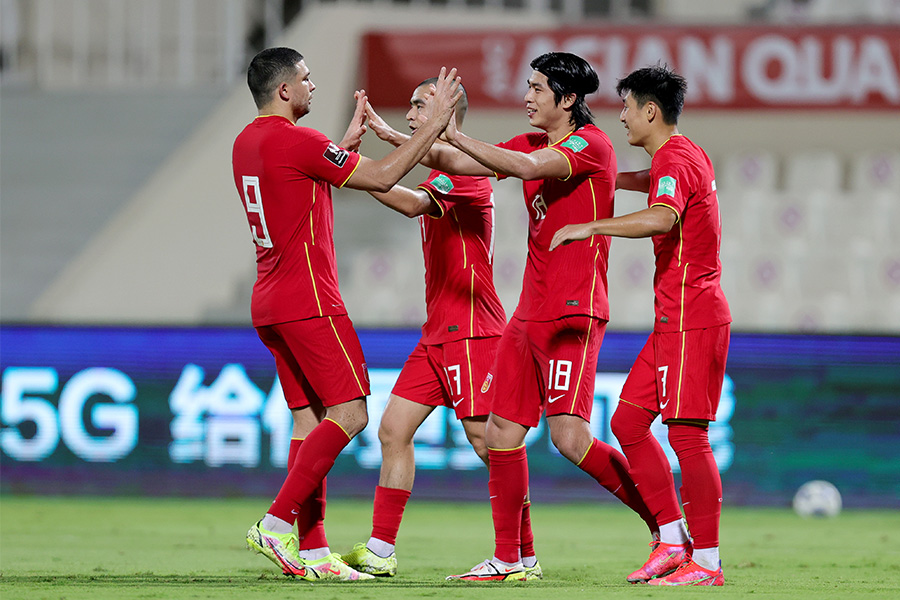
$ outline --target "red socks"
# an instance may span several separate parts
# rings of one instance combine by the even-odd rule
[[[520,534],[521,550],[521,557],[535,556],[534,541],[534,535],[532,530],[530,514],[530,508],[531,502],[527,500],[523,503]]]
[[[720,475],[708,439],[708,431],[705,427],[681,424],[671,424],[668,429],[669,442],[677,454],[682,474],[681,496],[684,511],[695,549],[716,548],[719,544],[718,537],[722,498],[722,487]]]
[[[502,450],[489,449],[489,489],[495,533],[495,557],[501,561],[509,563],[517,563],[520,559],[521,535],[523,524],[523,504],[528,492],[528,469],[525,445],[518,448]]]
[[[658,524],[665,524],[681,519],[681,511],[675,491],[669,462],[662,448],[650,431],[650,425],[656,416],[651,412],[626,402],[619,402],[611,422],[612,431],[617,438],[629,463],[629,473],[636,486],[639,486],[641,497]]]
[[[300,514],[302,504],[307,502],[321,484],[334,463],[336,458],[351,439],[335,421],[326,418],[310,432],[298,449],[287,477],[268,513],[289,523],[295,522]]]
[[[589,449],[577,466],[594,478],[597,482],[634,511],[646,522],[651,532],[658,530],[657,522],[638,492],[634,482],[629,474],[629,463],[625,456],[609,445],[594,438]]]
[[[411,491],[400,489],[377,486],[375,492],[373,515],[373,527],[371,537],[393,545],[395,544],[405,507],[411,495]]]
[[[326,547],[328,546],[324,528],[324,520],[326,504],[326,494],[327,478],[324,478],[309,500],[301,504],[299,514],[297,518],[297,525],[299,541],[299,549],[303,550]],[[288,471],[290,471],[296,459],[297,453],[303,440],[292,438],[290,444],[288,462]]]

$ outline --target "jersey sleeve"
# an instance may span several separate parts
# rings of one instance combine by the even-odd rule
[[[297,165],[302,172],[314,179],[323,180],[334,186],[339,188],[344,186],[358,166],[360,159],[360,155],[342,148],[327,138],[324,134],[309,128],[298,128],[298,140],[286,150],[291,154],[292,164]]]
[[[506,142],[496,144],[497,147],[525,153],[529,153],[546,146],[546,134],[532,132],[519,135]],[[502,180],[508,177],[507,175],[495,172],[495,176],[498,180]]]
[[[442,218],[451,209],[460,204],[471,204],[477,200],[477,196],[473,192],[475,178],[464,176],[454,176],[433,170],[428,179],[417,187],[427,192],[439,209],[428,215],[434,218]]]
[[[561,143],[550,147],[565,156],[569,164],[570,170],[569,175],[561,180],[568,180],[573,176],[594,173],[608,168],[612,146],[602,138],[588,134],[578,135],[576,131]]]
[[[659,205],[666,206],[675,212],[679,221],[686,206],[690,193],[690,182],[689,175],[683,166],[673,161],[661,161],[659,165],[655,165],[651,170],[650,191],[648,199],[648,207]]]

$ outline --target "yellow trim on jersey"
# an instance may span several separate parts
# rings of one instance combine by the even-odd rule
[[[326,420],[330,421],[339,427],[347,436],[349,440],[352,440],[352,435],[351,437],[344,428],[338,422],[331,418],[326,417],[323,421]]]
[[[569,173],[566,177],[562,178],[557,178],[561,181],[567,181],[572,175],[573,169],[570,161],[567,155],[563,152],[557,148],[550,146],[547,147],[558,152],[566,159],[569,169]]]
[[[681,137],[684,135],[679,133],[680,134],[674,134],[672,135],[663,142],[654,152],[654,154],[660,150],[668,141],[674,137]]]
[[[597,278],[597,273],[596,264],[600,254],[600,248],[598,247],[595,253],[593,273],[592,279],[592,283],[590,295],[590,300],[589,304],[590,316],[594,317],[594,308],[593,304],[594,294],[596,288]]]
[[[311,241],[312,245],[315,245],[314,221],[313,216],[313,210],[317,199],[316,194],[317,187],[315,183],[312,183],[313,188],[312,195],[312,200],[310,212],[310,233]]]
[[[434,215],[432,211],[424,215],[434,219],[439,219],[443,217],[446,213],[444,205],[432,194],[431,190],[421,185],[416,188],[425,192],[430,196],[433,202],[437,205],[440,210],[440,214]]]
[[[361,384],[357,373],[346,349],[338,333],[334,324],[333,317],[329,316],[328,318],[334,333],[343,353],[349,364],[354,375],[355,380],[359,388],[362,395],[365,396],[365,390]]]
[[[291,441],[301,441],[301,442],[305,440],[305,438],[301,438],[291,437]]]
[[[464,263],[462,269],[468,268],[467,253],[465,238],[462,229],[461,224],[457,215],[456,212],[452,213],[453,218],[456,223],[462,245]]]
[[[652,204],[651,203],[650,207],[657,206],[664,206],[675,212],[676,218],[676,223],[680,223],[680,215],[676,209],[670,205],[662,202],[657,202]]]
[[[363,158],[364,157],[360,156],[353,168],[353,169],[344,181],[344,182],[337,186],[339,189],[344,187],[349,180],[355,172]]]
[[[470,293],[470,323],[469,336],[474,336],[474,307],[475,303],[474,301],[475,289],[474,291],[475,283],[475,265],[473,264],[471,268]]]
[[[518,450],[523,448],[527,445],[524,443],[519,446],[514,448],[505,449],[501,449],[488,447],[488,449],[497,452],[509,452]]]
[[[470,415],[474,415],[474,400],[475,392],[472,371],[472,365],[469,341],[468,337],[465,341],[467,368],[468,370],[470,407],[468,411]]]
[[[290,119],[287,118],[282,115],[274,114],[267,114],[263,115],[258,115],[253,119],[255,120],[261,118],[275,117],[279,117],[291,123]]]
[[[680,411],[681,390],[684,368],[686,337],[687,332],[683,331],[681,333],[682,338],[681,341],[681,356],[679,370],[678,387],[676,397],[676,409],[674,418],[678,418]]]
[[[561,144],[575,133],[575,129],[556,142],[548,145],[548,148],[555,150],[561,154],[566,158],[567,163],[569,167],[569,175],[564,178],[559,178],[560,181],[567,181],[572,175],[572,171],[573,171],[571,163],[565,153],[554,146],[556,146]]]
[[[321,304],[318,296],[316,283],[310,256],[309,251],[309,246],[306,242],[304,244],[313,290],[314,296],[316,300],[319,313],[318,317],[324,316],[322,310]]]
[[[594,318],[589,318],[589,325],[583,349],[580,370],[576,384],[572,402],[569,411],[570,414],[574,414],[574,409],[578,395],[578,391],[580,388],[580,383],[584,374],[588,345],[590,341],[590,336],[593,325]]]
[[[686,284],[687,271],[690,263],[685,263],[683,270],[683,275],[681,288],[680,311],[679,329],[683,331],[684,329],[685,292]]]

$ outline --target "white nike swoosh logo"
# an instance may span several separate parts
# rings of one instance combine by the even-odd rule
[[[558,400],[562,398],[566,394],[562,394],[554,397],[552,396],[548,398],[548,403],[552,403],[551,404]]]
[[[660,403],[660,407],[661,409],[665,409],[668,404],[670,400],[668,400],[664,403]]]
[[[455,401],[452,402],[452,404],[454,408],[458,406],[462,401],[462,399]]]

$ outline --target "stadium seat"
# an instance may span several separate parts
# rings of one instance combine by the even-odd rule
[[[797,191],[820,190],[835,191],[841,189],[844,178],[844,166],[840,158],[836,153],[825,151],[811,151],[791,154],[787,157],[785,165],[785,183],[784,188],[788,191]]]
[[[855,191],[881,190],[894,192],[895,196],[900,195],[900,151],[884,151],[868,152],[855,156],[851,161],[850,167],[849,186],[850,190]]]
[[[873,325],[873,329],[878,331],[895,330],[900,326],[900,252],[895,251],[877,256],[872,260],[860,261],[854,261],[854,268],[858,270],[865,283],[866,307],[869,317],[867,321]]]
[[[823,191],[808,190],[803,192],[770,192],[753,194],[745,198],[741,211],[742,224],[739,230],[747,242],[759,244],[772,251],[779,252],[802,252],[807,246],[823,242],[823,222],[832,196]]]
[[[777,188],[778,172],[778,161],[773,153],[764,151],[755,150],[742,152],[726,156],[721,160],[721,164],[715,164],[717,187],[721,190],[731,193],[755,190],[771,190]]]
[[[824,250],[814,248],[803,254],[791,257],[796,263],[796,273],[798,278],[799,294],[797,312],[795,316],[797,329],[812,333],[827,331],[848,331],[857,330],[862,322],[860,309],[865,301],[865,284],[859,267],[852,255],[837,248],[830,247]]]
[[[825,238],[831,243],[860,244],[870,245],[883,252],[891,247],[897,248],[900,240],[900,199],[888,192],[867,191],[836,195],[824,215]]]
[[[794,269],[795,263],[780,254],[763,249],[753,250],[760,246],[746,246],[743,253],[727,258],[723,265],[723,288],[732,310],[735,329],[781,331],[789,330],[793,325],[795,320],[791,307],[796,305],[800,294]]]

